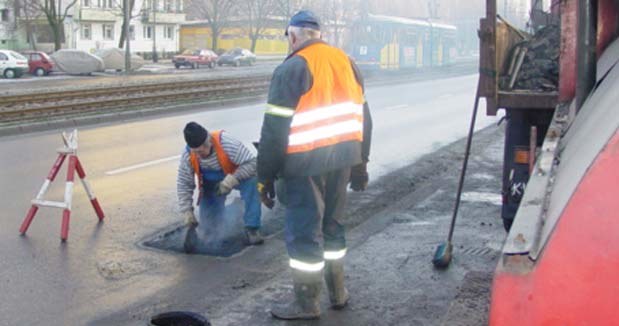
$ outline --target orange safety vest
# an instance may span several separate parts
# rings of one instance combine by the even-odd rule
[[[323,43],[317,43],[300,50],[297,54],[305,59],[313,80],[311,89],[301,97],[292,118],[287,149],[287,154],[309,152],[319,148],[330,146],[349,141],[363,141],[363,111],[364,97],[362,88],[357,81],[349,59],[345,53],[339,49]]]
[[[222,169],[225,174],[233,174],[239,166],[233,163],[225,152],[221,143],[221,136],[222,130],[218,130],[210,133],[212,144],[214,148],[220,165]],[[190,163],[198,180],[200,194],[198,198],[198,204],[202,195],[203,183],[202,174],[200,168],[200,159],[198,155],[190,150],[190,158],[189,156]]]

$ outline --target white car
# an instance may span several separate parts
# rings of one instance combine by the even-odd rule
[[[28,71],[29,68],[28,63],[28,59],[22,55],[16,52],[9,50],[0,50],[0,74],[6,78],[13,78],[20,77],[23,73]]]

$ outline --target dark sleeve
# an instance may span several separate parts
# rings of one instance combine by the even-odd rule
[[[282,169],[285,158],[289,132],[292,116],[302,95],[310,89],[312,81],[305,59],[295,56],[287,60],[274,71],[270,86],[266,110],[261,131],[261,136],[258,149],[257,166],[258,181],[273,180]]]
[[[371,144],[372,132],[373,125],[368,102],[366,100],[363,106],[363,110],[364,118],[362,152],[362,158],[363,162],[369,162],[369,157]],[[363,77],[360,71],[357,66],[351,58],[350,60],[351,64],[357,81],[364,91],[365,90],[364,85]]]

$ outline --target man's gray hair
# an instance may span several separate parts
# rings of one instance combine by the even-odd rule
[[[321,35],[321,32],[317,30],[309,28],[300,27],[294,26],[288,26],[288,34],[294,34],[301,42],[313,39],[320,39]]]

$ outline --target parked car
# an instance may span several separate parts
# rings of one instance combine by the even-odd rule
[[[9,50],[0,50],[0,73],[6,78],[14,78],[19,77],[28,70],[28,59],[20,54],[16,52]]]
[[[38,51],[25,51],[21,53],[28,59],[29,73],[39,77],[47,75],[53,70],[54,66],[53,60],[44,52]]]
[[[216,63],[220,66],[225,64],[228,65],[240,66],[243,65],[253,65],[256,60],[256,55],[250,51],[246,49],[238,48],[234,48],[220,56]]]
[[[213,69],[218,57],[213,51],[206,49],[199,49],[197,50],[185,50],[182,54],[174,56],[172,61],[176,69],[178,69],[183,66],[191,67],[193,69],[199,68],[201,66],[207,66]]]

